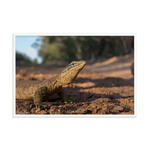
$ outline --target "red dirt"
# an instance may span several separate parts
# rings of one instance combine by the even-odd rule
[[[70,84],[63,87],[66,95],[77,100],[74,104],[69,103],[65,104],[56,94],[47,98],[43,99],[43,103],[48,105],[47,109],[37,109],[33,106],[31,109],[29,105],[33,104],[33,101],[16,100],[16,114],[117,114],[134,115],[134,78],[132,74],[130,69],[132,60],[131,56],[127,55],[124,57],[114,57],[104,62],[93,64],[95,65],[86,65],[84,69],[80,72],[77,78]],[[64,68],[46,67],[16,67],[16,80],[41,80],[48,79],[60,73]]]

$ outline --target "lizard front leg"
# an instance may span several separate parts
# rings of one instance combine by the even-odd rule
[[[70,98],[65,95],[63,90],[62,87],[59,93],[57,93],[58,95],[64,102],[65,103],[69,102],[72,103],[76,100],[71,98]]]
[[[47,87],[44,86],[44,87],[39,88],[35,93],[33,97],[34,103],[36,107],[36,108],[40,108],[40,106],[43,106],[45,109],[46,105],[42,105],[42,100],[43,94],[44,96],[47,92]]]

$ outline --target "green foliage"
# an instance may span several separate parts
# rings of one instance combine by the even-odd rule
[[[16,64],[17,66],[28,65],[32,65],[32,64],[36,65],[37,64],[37,60],[35,59],[32,61],[29,57],[24,54],[23,54],[16,52]]]
[[[61,64],[61,65],[69,62],[73,60],[84,60],[88,61],[92,58],[96,58],[97,59],[100,57],[110,58],[110,57],[128,54],[131,53],[131,50],[134,49],[134,37],[132,36],[44,36],[42,39],[42,44],[40,45],[39,54],[43,59],[43,64],[52,65],[57,65]],[[36,42],[32,45],[38,46],[38,42]]]
[[[20,65],[31,64],[32,62],[29,57],[28,57],[24,54],[19,54],[17,51],[16,53],[16,65]]]
[[[36,65],[37,65],[37,59],[34,59],[32,63]]]

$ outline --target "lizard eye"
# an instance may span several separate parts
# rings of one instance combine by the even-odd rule
[[[71,64],[74,65],[74,63]]]

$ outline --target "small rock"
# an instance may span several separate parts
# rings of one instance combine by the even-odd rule
[[[38,114],[46,114],[48,113],[44,110],[42,110],[37,113]]]
[[[117,112],[115,113],[123,111],[123,107],[119,106],[116,106],[110,111],[114,113]]]
[[[36,109],[35,107],[31,109],[31,112],[32,114],[35,113]]]
[[[79,108],[76,112],[76,113],[81,114],[85,114],[89,111],[88,110],[84,108],[85,109]]]
[[[40,108],[39,108],[35,110],[35,113],[38,113],[40,110]]]
[[[119,111],[123,111],[123,107],[119,106],[115,106],[115,109]]]

